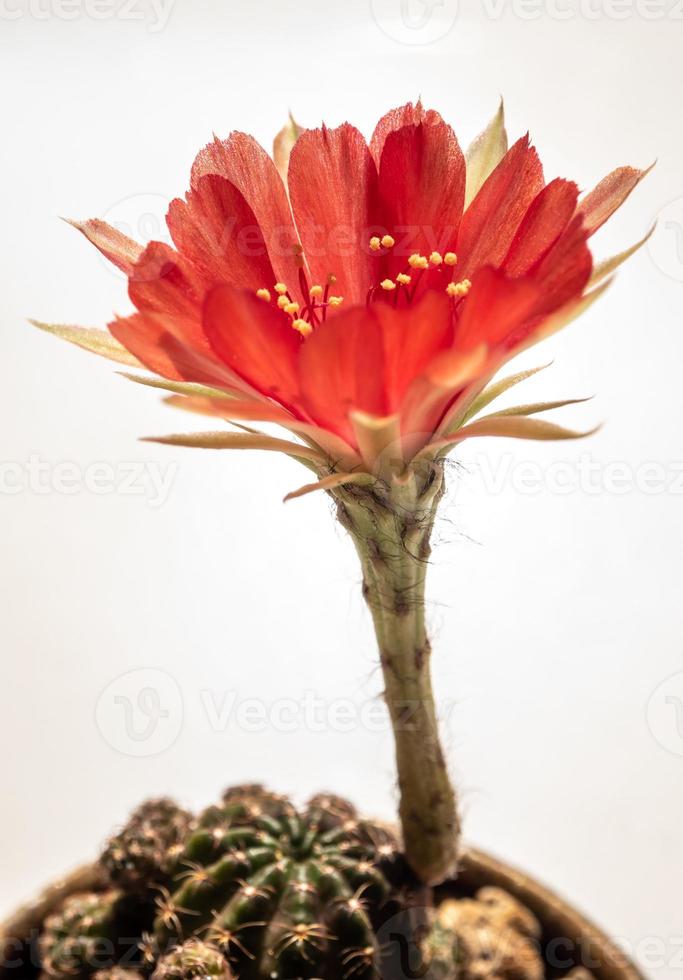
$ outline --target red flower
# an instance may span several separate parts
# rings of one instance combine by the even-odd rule
[[[283,450],[307,462],[330,486],[356,474],[399,469],[418,454],[438,454],[469,435],[503,434],[542,438],[574,435],[552,424],[527,417],[557,402],[469,421],[519,375],[484,392],[485,385],[507,359],[573,318],[603,290],[593,288],[636,248],[594,268],[587,241],[633,190],[645,172],[629,168],[618,169],[581,200],[576,184],[559,178],[546,184],[538,155],[525,136],[508,149],[501,110],[465,157],[450,126],[418,103],[389,112],[378,124],[369,146],[352,125],[301,131],[294,125],[278,137],[277,156],[287,187],[271,158],[251,137],[239,133],[208,145],[196,158],[186,199],[172,201],[167,218],[175,249],[156,241],[143,248],[99,220],[76,225],[129,278],[129,295],[138,312],[110,324],[109,355],[125,361],[128,355],[169,382],[155,382],[176,392],[172,403],[231,421],[275,422],[292,431],[301,441],[275,440],[262,434],[225,432],[166,439],[170,442],[221,447],[250,445]],[[91,335],[69,337],[92,348]]]

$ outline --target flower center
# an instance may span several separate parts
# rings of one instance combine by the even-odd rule
[[[386,294],[393,294],[393,306],[398,306],[400,300],[404,305],[410,305],[415,298],[421,279],[427,271],[436,272],[442,277],[443,287],[454,305],[467,295],[471,287],[470,279],[454,280],[454,269],[458,261],[456,253],[448,251],[443,254],[433,250],[428,257],[416,252],[410,255],[405,269],[392,278],[384,278],[369,289],[366,299],[366,305],[381,299],[386,300]],[[334,295],[331,291],[337,280],[334,274],[328,275],[325,286],[318,284],[309,285],[301,260],[299,267],[299,280],[300,294],[306,298],[303,308],[299,302],[295,301],[287,284],[280,282],[275,283],[272,289],[263,287],[256,291],[257,297],[268,303],[275,301],[278,307],[291,318],[291,326],[304,338],[311,334],[315,327],[326,320],[328,309],[340,306],[344,300],[344,296]],[[395,239],[387,234],[382,237],[373,236],[369,243],[370,250],[380,256],[385,255],[395,246]]]

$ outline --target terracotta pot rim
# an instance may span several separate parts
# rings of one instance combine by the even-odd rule
[[[585,967],[599,980],[645,980],[643,975],[627,956],[605,933],[553,891],[505,862],[477,848],[467,847],[461,856],[461,869],[457,881],[447,882],[438,889],[443,896],[464,891],[473,892],[488,885],[494,885],[510,892],[533,912],[542,924],[544,952],[552,949],[566,960],[565,971],[572,965]],[[96,865],[90,864],[79,868],[48,886],[36,899],[25,904],[0,925],[0,954],[8,950],[7,943],[29,939],[44,918],[64,898],[79,891],[104,887]],[[11,977],[13,971],[0,963],[0,977]]]

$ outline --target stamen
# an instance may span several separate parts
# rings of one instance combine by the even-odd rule
[[[440,253],[436,251],[432,251],[430,255],[429,260],[430,264],[436,267],[441,266],[443,259]]]
[[[418,253],[414,253],[409,256],[408,262],[409,266],[414,269],[426,269],[428,266],[428,262],[427,258],[423,256]]]
[[[399,273],[396,278],[397,282],[404,285],[408,285],[411,281],[411,276],[405,273]]]
[[[328,304],[328,298],[331,286],[332,286],[337,282],[336,277],[331,272],[327,277],[322,303],[322,319],[324,323],[326,321]]]
[[[385,248],[392,248],[395,244],[395,239],[391,235],[387,234],[382,237],[381,241],[381,245]]]
[[[299,303],[295,302],[289,302],[284,308],[285,312],[291,315],[294,315],[298,313],[300,309]]]
[[[457,283],[450,283],[446,288],[447,293],[451,298],[467,296],[471,288],[471,282],[467,278]]]
[[[303,319],[298,318],[293,320],[292,327],[300,333],[303,338],[311,334],[313,328],[310,323]]]
[[[261,299],[267,301],[265,302],[270,302],[271,298],[271,294],[269,290],[265,288],[261,288],[256,291],[256,296]]]
[[[374,236],[370,238],[369,246],[372,251],[379,251],[381,247],[381,242],[379,236]]]
[[[450,251],[446,252],[443,258],[444,262],[447,266],[453,266],[457,264],[458,259],[456,253]]]
[[[289,296],[281,294],[278,298],[277,302],[278,308],[282,309],[286,308],[290,303]]]
[[[322,297],[324,291],[322,286],[317,284],[310,287],[309,294],[312,299],[318,299]]]
[[[344,300],[344,296],[329,296],[328,300],[328,304],[333,307],[340,306]]]
[[[285,284],[281,282],[277,282],[274,286],[274,291],[280,295],[284,295],[288,292],[288,288]]]
[[[396,283],[390,279],[384,279],[380,284],[381,288],[386,291],[393,291],[396,287]]]

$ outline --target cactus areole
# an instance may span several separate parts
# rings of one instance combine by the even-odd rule
[[[307,467],[311,479],[288,498],[319,490],[329,493],[361,559],[364,592],[377,634],[387,704],[395,733],[403,847],[412,870],[427,885],[452,873],[458,855],[459,816],[438,733],[430,673],[430,647],[425,626],[424,593],[432,530],[443,487],[443,458],[466,438],[490,436],[566,440],[582,435],[537,416],[576,400],[562,399],[485,412],[493,400],[536,371],[529,370],[491,381],[508,360],[577,317],[602,294],[612,273],[639,245],[596,264],[588,243],[646,173],[627,166],[614,171],[583,197],[571,180],[548,180],[527,135],[509,147],[502,108],[465,154],[444,118],[417,102],[391,111],[380,120],[369,144],[353,125],[305,130],[291,122],[276,139],[273,159],[243,132],[215,140],[200,152],[193,167],[189,192],[171,203],[167,219],[173,247],[158,241],[140,245],[98,219],[72,223],[125,275],[135,312],[108,324],[108,331],[37,324],[57,336],[144,373],[126,375],[135,382],[170,392],[169,404],[234,427],[156,438],[157,443],[209,449],[257,449],[282,452]],[[309,886],[333,902],[327,879],[316,880],[323,859],[308,848],[333,846],[303,816],[285,830],[259,828],[274,840],[236,874],[303,907]],[[297,955],[294,939],[258,953],[259,964]],[[286,430],[279,438],[253,427],[270,422]],[[255,894],[247,912],[258,917],[266,899]],[[309,934],[309,946],[327,949],[331,938]],[[228,902],[230,923],[244,900],[244,895]],[[190,902],[194,915],[210,914]]]

